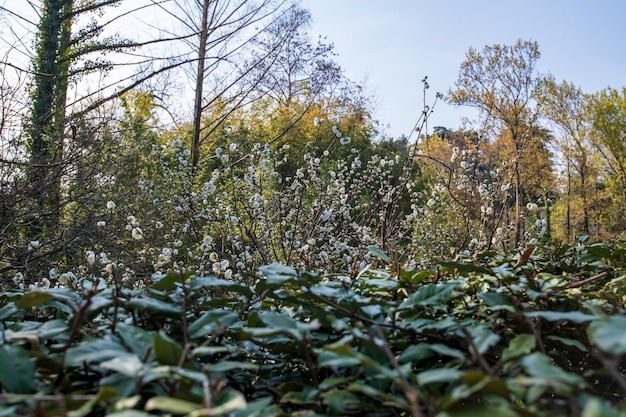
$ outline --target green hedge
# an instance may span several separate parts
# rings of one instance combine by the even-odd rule
[[[197,416],[526,416],[614,416],[626,414],[626,385],[625,246],[621,241],[612,243],[535,249],[513,257],[494,253],[439,264],[433,271],[411,271],[389,264],[386,255],[371,247],[380,261],[354,276],[314,274],[274,264],[260,268],[252,286],[187,271],[153,277],[151,285],[142,289],[100,285],[96,278],[84,278],[77,289],[57,288],[1,292],[0,319],[3,325],[0,353],[0,415],[97,416],[135,417],[152,415]]]

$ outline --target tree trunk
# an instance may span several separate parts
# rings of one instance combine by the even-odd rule
[[[208,34],[208,13],[210,0],[204,0],[203,3],[201,28],[200,31],[200,40],[198,52],[198,61],[196,79],[196,83],[194,107],[193,132],[191,151],[191,168],[192,174],[196,171],[200,155],[200,149],[201,119],[203,108],[202,104],[203,96],[203,90],[205,66],[206,49]]]
[[[33,238],[46,230],[55,230],[58,225],[60,213],[60,183],[62,173],[63,139],[65,124],[65,107],[67,94],[69,61],[67,57],[70,46],[71,30],[71,19],[67,18],[73,9],[73,0],[44,0],[43,13],[40,24],[37,49],[33,62],[35,73],[31,95],[32,104],[31,119],[28,128],[30,155],[29,179],[36,206],[30,232]]]
[[[515,161],[515,221],[516,225],[515,242],[515,247],[517,248],[522,240],[523,226],[523,220],[521,214],[522,197],[521,192],[521,180],[519,168],[519,162]]]

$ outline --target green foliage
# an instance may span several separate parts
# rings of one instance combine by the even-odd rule
[[[517,257],[494,253],[442,262],[432,272],[390,268],[388,255],[376,247],[368,248],[383,268],[365,268],[357,275],[311,273],[274,263],[257,269],[250,286],[194,272],[154,275],[147,286],[131,290],[95,285],[92,278],[79,279],[77,290],[59,288],[2,292],[0,315],[5,330],[0,348],[0,413],[85,416],[210,415],[238,416],[355,415],[378,416],[440,416],[501,415],[505,416],[622,415],[626,410],[623,400],[626,390],[624,320],[626,244],[619,241],[602,244],[538,248]]]

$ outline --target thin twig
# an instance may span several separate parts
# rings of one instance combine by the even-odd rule
[[[416,392],[418,390],[401,371],[401,367],[395,356],[390,348],[387,340],[382,329],[379,325],[375,325],[374,328],[376,330],[377,336],[383,343],[377,343],[370,330],[368,331],[368,335],[373,345],[379,348],[387,357],[395,370],[396,370],[400,379],[404,394],[411,406],[411,412],[413,417],[424,417],[420,409],[418,396]]]
[[[462,325],[460,328],[468,343],[471,351],[473,360],[479,364],[490,376],[494,376],[494,371],[492,367],[488,364],[484,357],[480,353],[477,347],[474,342],[472,337],[468,330]]]
[[[564,288],[566,289],[577,288],[583,286],[588,283],[605,277],[609,274],[606,271],[591,277],[578,281],[567,284]]]

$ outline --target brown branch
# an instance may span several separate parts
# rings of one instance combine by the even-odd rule
[[[485,359],[480,353],[472,338],[472,337],[468,330],[462,325],[460,328],[469,345],[471,354],[472,354],[472,359],[480,365],[489,375],[493,376],[494,372],[493,368],[489,365]]]
[[[389,346],[389,344],[380,325],[375,325],[376,335],[382,343],[378,343],[371,331],[367,331],[371,343],[379,349],[390,361],[393,367],[397,372],[401,382],[402,382],[401,386],[405,395],[411,406],[411,412],[413,417],[424,417],[419,406],[418,390],[401,371],[401,367],[396,357]]]
[[[591,277],[578,281],[567,284],[564,288],[566,289],[577,288],[583,286],[588,283],[605,277],[609,274],[605,271],[601,273]]]

